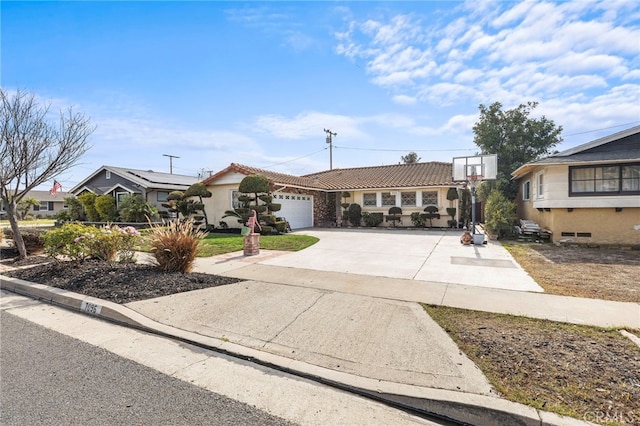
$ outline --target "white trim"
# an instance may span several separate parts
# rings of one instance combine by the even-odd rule
[[[522,201],[530,201],[531,199],[531,180],[529,179],[522,182]],[[527,191],[525,191],[525,186],[527,189]]]
[[[112,192],[116,192],[117,194],[117,188],[120,188],[132,194],[137,193],[141,195],[142,195],[142,191],[134,191],[122,184],[118,183],[111,187],[103,193],[108,194]]]
[[[545,173],[541,172],[535,175],[536,189],[536,199],[543,199],[544,197],[544,174]]]

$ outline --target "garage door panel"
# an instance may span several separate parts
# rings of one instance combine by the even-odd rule
[[[309,195],[288,193],[279,193],[275,194],[271,194],[274,196],[274,202],[282,204],[281,210],[277,214],[278,216],[286,218],[292,229],[297,229],[311,227],[313,226],[313,196]]]

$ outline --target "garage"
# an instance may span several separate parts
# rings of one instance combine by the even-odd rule
[[[276,213],[278,217],[286,218],[292,230],[311,227],[313,226],[313,195],[288,193],[281,192],[279,193],[272,193],[274,203],[279,203],[282,207],[280,211]]]

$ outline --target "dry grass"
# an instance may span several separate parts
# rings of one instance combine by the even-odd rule
[[[596,248],[569,246],[557,246],[552,244],[520,243],[505,243],[504,245],[518,262],[547,293],[571,296],[640,303],[640,251],[627,248],[618,248],[606,247]]]
[[[469,358],[482,370],[496,390],[507,399],[548,411],[605,424],[640,424],[640,349],[617,331],[594,327],[565,324],[556,322],[438,306],[424,306],[431,317],[440,324]]]

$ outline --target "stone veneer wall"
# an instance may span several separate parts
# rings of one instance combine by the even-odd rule
[[[336,192],[323,192],[320,191],[311,193],[314,197],[314,227],[335,227],[337,222],[336,211]]]

